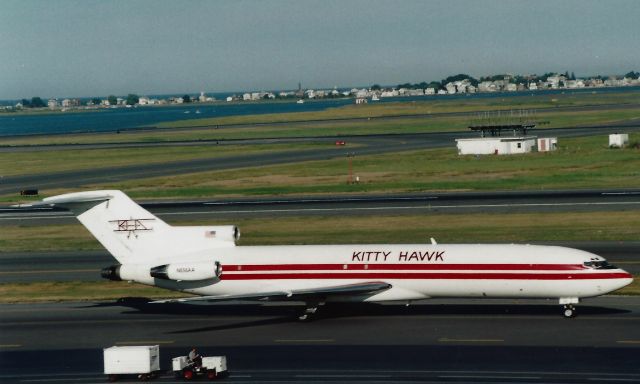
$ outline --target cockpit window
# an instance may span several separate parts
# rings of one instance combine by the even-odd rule
[[[587,261],[583,263],[584,266],[589,268],[596,269],[617,269],[617,267],[611,264],[610,264],[605,260],[590,260],[592,261]]]

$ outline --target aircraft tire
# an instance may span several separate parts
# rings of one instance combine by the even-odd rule
[[[194,371],[190,369],[184,369],[182,375],[183,379],[188,380],[188,381],[193,379],[194,377]]]
[[[563,316],[566,318],[572,318],[576,316],[576,312],[574,307],[570,305],[566,305],[568,306],[565,306],[563,312]]]

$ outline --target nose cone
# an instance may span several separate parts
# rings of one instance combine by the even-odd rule
[[[615,290],[622,288],[632,283],[633,281],[633,276],[628,272],[624,270],[620,269],[620,272],[616,274],[620,276],[619,277],[615,279],[616,285],[615,283],[615,288],[612,289],[612,291]]]

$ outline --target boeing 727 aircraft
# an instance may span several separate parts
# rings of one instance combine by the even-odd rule
[[[307,306],[300,319],[308,319],[323,302],[338,301],[376,302],[383,301],[411,301],[433,298],[546,298],[559,300],[565,317],[575,317],[575,305],[583,298],[594,297],[614,291],[631,283],[632,275],[610,264],[602,257],[580,250],[554,246],[490,244],[480,245],[456,244],[387,244],[282,246],[235,246],[241,232],[234,226],[171,226],[138,205],[121,191],[104,190],[65,194],[44,199],[41,204],[65,207],[73,211],[81,222],[115,258],[119,264],[103,269],[102,276],[112,280],[125,280],[195,294],[200,296],[160,301],[169,302],[236,300],[292,300],[305,302]]]

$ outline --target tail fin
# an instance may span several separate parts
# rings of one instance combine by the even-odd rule
[[[69,209],[76,214],[78,219],[91,233],[121,264],[130,263],[136,264],[165,259],[173,259],[178,255],[215,247],[234,245],[239,233],[236,228],[231,226],[215,227],[173,227],[140,206],[118,189],[72,193],[46,198],[41,202],[44,204],[61,206]]]
[[[44,199],[43,204],[52,204],[70,209],[76,215],[78,219],[105,248],[121,263],[131,262],[134,257],[139,260],[157,256],[157,243],[172,227],[137,204],[122,192],[115,190],[103,190],[65,194]]]

